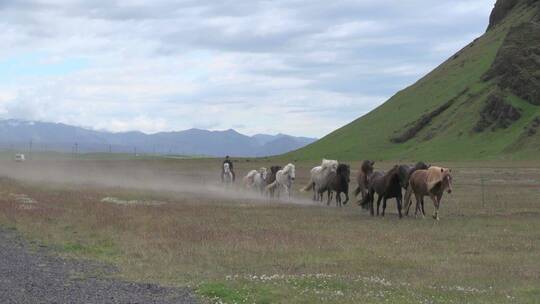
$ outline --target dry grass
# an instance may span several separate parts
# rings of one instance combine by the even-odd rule
[[[237,195],[235,191],[206,193],[198,190],[215,185],[216,160],[192,160],[188,161],[136,161],[111,163],[106,161],[35,163],[17,167],[3,163],[3,174],[14,177],[0,179],[0,223],[14,227],[27,236],[54,247],[62,254],[78,257],[100,259],[118,266],[126,279],[196,287],[203,296],[226,302],[368,303],[386,300],[395,303],[460,303],[467,302],[490,303],[532,303],[540,297],[540,216],[540,169],[531,163],[521,168],[509,163],[494,169],[491,164],[454,164],[455,193],[443,198],[440,223],[429,218],[397,220],[394,201],[389,203],[387,219],[372,218],[353,205],[340,209],[309,204],[306,193],[293,204],[256,199],[249,195]],[[238,162],[238,174],[259,167],[264,163]],[[299,164],[298,169],[299,184],[306,183],[309,164]],[[23,208],[14,195],[23,195],[34,201],[31,208]],[[144,203],[125,205],[102,201],[107,197]],[[182,185],[186,180],[197,180],[192,190]],[[483,204],[481,186],[482,180],[485,186]],[[146,202],[166,202],[159,205],[143,204]],[[53,168],[61,168],[54,177]]]

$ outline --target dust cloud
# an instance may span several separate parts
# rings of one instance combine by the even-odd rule
[[[0,176],[24,182],[54,185],[65,185],[86,186],[94,188],[122,188],[156,192],[164,192],[179,197],[205,198],[227,202],[241,201],[243,203],[276,203],[306,205],[315,205],[312,201],[299,195],[298,191],[303,185],[295,184],[293,196],[289,201],[283,194],[280,200],[266,197],[242,187],[242,172],[237,172],[237,179],[235,184],[227,187],[220,183],[220,168],[204,162],[191,161],[184,163],[180,162],[117,160],[35,160],[22,163],[10,161],[0,161]]]

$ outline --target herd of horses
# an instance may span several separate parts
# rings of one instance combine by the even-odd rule
[[[364,209],[368,210],[372,216],[385,216],[387,200],[392,199],[396,200],[399,217],[403,217],[402,211],[403,207],[407,216],[412,203],[412,194],[416,200],[415,217],[419,212],[425,217],[424,200],[426,196],[430,197],[435,207],[433,218],[438,220],[440,203],[444,192],[452,193],[452,177],[450,169],[426,164],[420,161],[414,165],[396,165],[388,171],[375,171],[375,161],[364,160],[356,176],[356,187],[354,191],[354,197],[359,197],[358,204]],[[313,191],[313,200],[323,202],[325,192],[327,196],[327,205],[330,205],[335,196],[337,206],[341,207],[349,202],[349,189],[351,170],[349,165],[340,163],[336,160],[323,159],[321,165],[313,168],[310,172],[310,181],[301,191]],[[250,171],[243,179],[244,186],[266,196],[279,198],[282,190],[290,199],[295,178],[295,166],[290,163],[283,167],[275,166]],[[225,181],[232,182],[232,173],[225,162],[223,171],[227,176]],[[378,212],[382,202],[382,213]],[[377,200],[375,209],[375,195],[377,195]],[[343,202],[342,195],[346,196]]]

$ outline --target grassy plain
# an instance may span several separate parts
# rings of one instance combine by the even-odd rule
[[[0,225],[13,228],[37,243],[52,247],[59,254],[77,258],[95,259],[118,266],[122,279],[193,287],[205,302],[220,303],[539,303],[540,292],[540,162],[477,162],[444,164],[453,167],[455,184],[453,193],[442,198],[441,222],[413,217],[397,220],[395,202],[389,202],[387,218],[372,218],[353,203],[341,209],[311,202],[307,194],[296,192],[292,202],[263,199],[237,188],[223,189],[218,183],[220,161],[204,159],[184,160],[151,159],[147,160],[61,160],[55,159],[21,163],[1,161],[0,169]],[[250,169],[271,165],[267,160],[243,160],[235,163],[239,177]],[[297,189],[306,183],[309,170],[315,163],[297,163]],[[378,169],[388,168],[393,162],[376,164]],[[427,213],[432,212],[432,204],[427,204]]]

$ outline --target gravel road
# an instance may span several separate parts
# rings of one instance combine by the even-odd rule
[[[115,271],[114,267],[85,261],[63,259],[50,253],[48,249],[37,246],[32,246],[14,231],[0,228],[0,303],[33,303],[153,303],[196,303],[195,299],[189,289],[177,288],[167,288],[152,284],[131,283],[108,278],[104,278],[103,274],[113,274]]]

